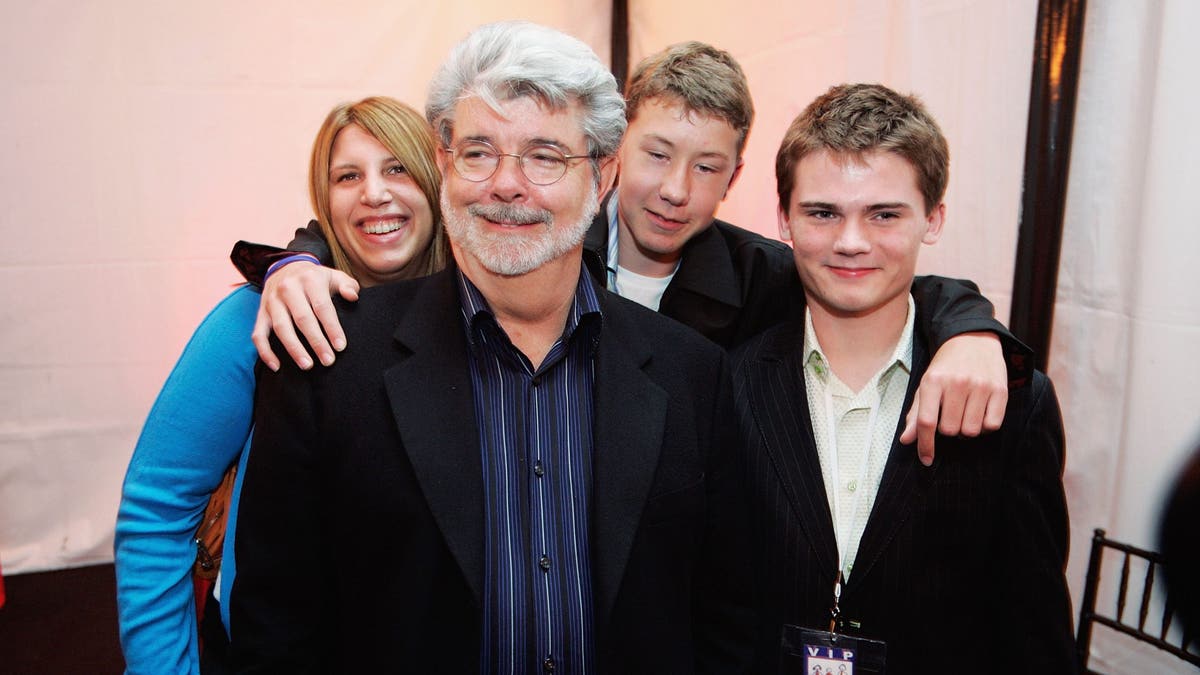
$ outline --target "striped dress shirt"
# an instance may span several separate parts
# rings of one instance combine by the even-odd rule
[[[537,369],[512,343],[477,288],[460,271],[458,275],[463,320],[470,352],[470,372],[480,439],[485,495],[485,569],[481,673],[586,673],[595,671],[593,608],[589,545],[589,524],[593,439],[593,362],[603,320],[592,281],[582,271],[564,330]]]

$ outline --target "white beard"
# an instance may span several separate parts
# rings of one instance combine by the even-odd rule
[[[440,201],[442,214],[448,237],[466,253],[478,260],[490,273],[506,276],[516,276],[526,274],[563,255],[581,243],[599,207],[597,187],[593,181],[588,181],[590,187],[578,222],[556,227],[552,213],[547,210],[507,204],[473,204],[463,209],[456,209],[448,202],[446,190],[442,191]],[[485,231],[474,219],[481,218],[526,224],[511,234]],[[535,223],[541,224],[530,228]]]

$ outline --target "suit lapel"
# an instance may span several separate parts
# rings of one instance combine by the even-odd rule
[[[923,341],[914,335],[912,370],[905,399],[893,438],[893,442],[871,513],[860,540],[851,582],[864,578],[879,560],[887,547],[893,540],[897,532],[912,514],[914,507],[926,484],[936,476],[938,465],[925,469],[917,462],[915,445],[905,446],[899,443],[899,434],[903,429],[905,416],[911,404],[917,387],[928,363],[928,355]]]
[[[794,323],[772,333],[768,342],[751,365],[752,374],[747,393],[750,405],[762,434],[763,445],[777,473],[797,522],[811,545],[821,569],[835,570],[838,565],[836,540],[812,428],[802,365],[803,323]]]
[[[482,601],[484,541],[482,468],[471,384],[467,362],[467,348],[461,324],[458,297],[452,269],[434,276],[420,288],[396,329],[393,337],[410,354],[383,374],[399,435],[436,523],[478,601]]]
[[[663,440],[668,394],[642,371],[651,356],[646,337],[633,325],[610,295],[600,292],[605,321],[596,358],[593,472],[592,539],[595,547],[593,577],[598,625],[604,625],[611,613],[658,462]]]

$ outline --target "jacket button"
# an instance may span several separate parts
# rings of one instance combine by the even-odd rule
[[[546,657],[543,661],[542,665],[544,673],[550,673],[554,672],[556,665],[555,660],[551,657]]]
[[[536,460],[534,467],[534,471],[535,475],[539,478],[543,476],[545,472],[543,463],[539,460]]]
[[[551,566],[551,562],[550,558],[546,555],[542,555],[539,559],[538,564],[540,568],[544,571],[548,571]]]

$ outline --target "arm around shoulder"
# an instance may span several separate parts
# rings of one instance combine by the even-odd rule
[[[320,231],[318,223],[314,220],[309,222],[306,228],[298,228],[292,241],[283,249],[273,246],[240,240],[235,243],[230,255],[231,262],[248,283],[261,288],[271,267],[281,260],[296,253],[312,254],[321,264],[328,265],[332,264],[332,254]]]
[[[916,327],[926,338],[932,351],[937,351],[948,340],[963,333],[992,332],[999,338],[1008,369],[1009,381],[1017,385],[1028,379],[1033,366],[1032,351],[1012,334],[1003,324],[994,318],[994,305],[979,292],[978,286],[971,281],[935,276],[919,276],[914,279],[912,291],[920,322]]]

